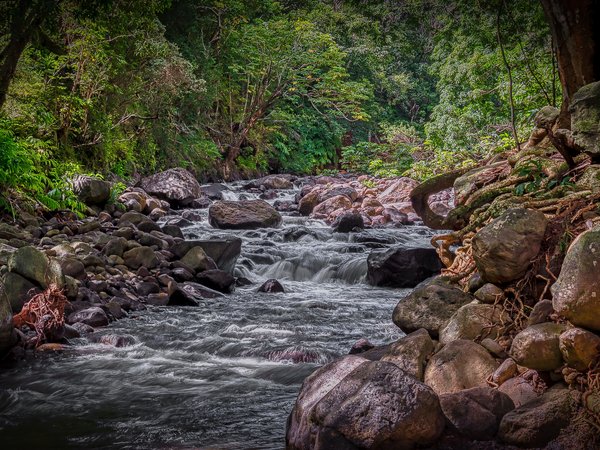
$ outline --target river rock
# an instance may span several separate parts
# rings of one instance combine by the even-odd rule
[[[486,386],[473,388],[453,393],[440,395],[440,404],[451,430],[471,439],[480,440],[492,440],[498,431],[500,422],[504,416],[515,408],[514,404],[510,398],[505,394]]]
[[[286,447],[296,449],[330,448],[343,449],[372,448],[391,448],[408,449],[433,443],[442,433],[445,420],[436,395],[431,389],[405,373],[394,364],[379,361],[369,362],[357,356],[348,356],[338,362],[328,365],[309,376],[305,381],[289,420],[286,436]]]
[[[498,437],[504,442],[522,447],[543,447],[554,438],[558,436],[562,428],[566,427],[569,423],[576,405],[579,394],[566,388],[553,388],[542,395],[506,414],[500,423]]]
[[[498,390],[504,393],[510,397],[516,407],[519,407],[541,396],[543,392],[538,392],[533,384],[529,381],[519,376],[515,376],[506,380],[499,386]]]
[[[161,230],[162,232],[163,233],[172,237],[177,238],[184,239],[184,235],[180,227],[176,225],[164,225]]]
[[[119,225],[126,224],[132,224],[137,227],[139,224],[150,221],[150,220],[147,216],[136,211],[128,211],[121,216],[118,221]]]
[[[600,225],[581,234],[575,239],[569,248],[564,260],[560,274],[556,282],[552,285],[551,289],[553,296],[553,306],[557,313],[566,318],[574,325],[598,331],[600,330],[600,278],[598,274],[600,267]]]
[[[2,294],[8,298],[10,306],[15,314],[21,311],[23,305],[34,295],[42,291],[34,284],[25,278],[15,273],[9,272],[2,277],[0,284],[3,286]]]
[[[319,203],[319,199],[320,191],[316,189],[309,192],[305,195],[300,198],[298,205],[298,210],[302,215],[307,216],[311,214],[314,209]]]
[[[133,346],[136,342],[134,337],[130,335],[123,335],[119,334],[109,333],[110,334],[92,335],[88,337],[90,341],[118,348]]]
[[[352,355],[364,353],[376,347],[366,338],[362,338],[353,344],[353,345],[349,352],[350,355]]]
[[[13,239],[25,240],[31,237],[31,235],[17,227],[4,222],[0,222],[0,239],[3,239],[9,241]]]
[[[501,322],[510,319],[507,315],[502,313],[502,307],[485,304],[471,303],[463,306],[458,310],[454,314],[446,325],[440,329],[439,336],[440,343],[445,344],[458,339],[464,339],[473,340],[488,337],[494,340],[498,335]]]
[[[206,298],[217,298],[225,296],[220,292],[219,292],[201,284],[192,282],[186,282],[177,286],[170,296],[168,304],[172,306],[198,306],[199,300]]]
[[[124,253],[127,249],[127,240],[122,237],[114,237],[107,242],[103,248],[102,252],[107,256],[114,255],[122,257]]]
[[[501,300],[504,296],[504,291],[496,285],[490,283],[486,283],[474,293],[475,298],[476,298],[483,303],[489,304],[493,304],[497,301]]]
[[[292,181],[285,176],[279,175],[271,175],[254,181],[254,183],[262,189],[269,190],[275,190],[292,189],[293,185]]]
[[[217,269],[213,269],[211,270],[207,270],[196,275],[195,280],[204,285],[219,292],[226,293],[231,293],[235,286],[235,278],[230,274],[224,271]]]
[[[412,179],[405,177],[401,177],[391,184],[377,196],[377,200],[382,204],[390,204],[406,202],[410,202],[410,193],[419,183]]]
[[[89,325],[86,324],[81,322],[76,322],[70,325],[66,325],[65,330],[67,326],[73,327],[72,328],[81,336],[94,332],[94,328]]]
[[[16,273],[32,281],[46,289],[51,284],[55,284],[59,287],[64,287],[64,276],[60,265],[58,261],[49,257],[44,253],[36,248],[31,246],[20,247],[16,252],[11,255],[8,265],[8,271]]]
[[[600,155],[600,82],[596,81],[581,88],[572,98],[569,105],[569,110],[571,114],[571,127],[573,138],[576,144],[583,148],[586,153],[597,159]]]
[[[145,209],[146,205],[146,196],[145,196],[139,192],[125,192],[120,195],[118,199],[124,206],[128,211],[134,211],[140,213]]]
[[[12,246],[1,243],[0,244],[0,266],[4,266],[9,264],[8,263],[13,253],[17,252],[17,248]]]
[[[73,192],[78,196],[79,200],[89,206],[97,205],[102,206],[110,199],[111,189],[110,183],[100,179],[82,175],[78,175],[73,181]]]
[[[347,196],[343,195],[337,195],[326,200],[318,204],[313,210],[311,214],[311,217],[319,219],[327,219],[334,211],[341,210],[350,210],[352,206],[352,202]]]
[[[600,336],[589,331],[578,328],[573,328],[561,333],[559,340],[559,346],[564,360],[568,366],[582,372],[590,368],[593,363],[597,360],[600,355]]]
[[[195,199],[202,197],[202,191],[200,185],[194,176],[188,171],[182,168],[174,168],[142,179],[138,184],[145,191],[149,194],[169,202],[174,207],[178,207],[185,206]]]
[[[202,185],[201,190],[204,195],[211,200],[223,200],[223,192],[230,190],[226,185],[219,183],[212,183],[214,184]]]
[[[348,233],[353,231],[356,229],[364,230],[364,221],[361,215],[355,212],[347,212],[337,217],[334,221],[331,226],[334,232],[343,233]]]
[[[67,319],[67,323],[71,324],[75,324],[78,322],[80,322],[93,327],[99,327],[108,325],[109,320],[106,314],[102,308],[98,307],[91,307],[73,313],[69,315]]]
[[[13,313],[11,307],[11,303],[4,284],[0,283],[0,357],[13,346],[16,340],[13,323]]]
[[[278,280],[274,279],[269,279],[259,287],[257,292],[270,293],[284,293],[285,291],[284,287],[281,284]]]
[[[468,340],[457,340],[447,344],[437,353],[431,357],[426,367],[424,379],[426,384],[431,387],[438,394],[457,392],[466,389],[486,385],[486,380],[497,368],[498,364],[490,354],[480,345]]]
[[[329,199],[340,195],[345,196],[353,202],[359,197],[358,193],[353,187],[347,186],[334,185],[334,186],[319,191],[319,204]]]
[[[201,247],[209,258],[210,258],[217,264],[218,268],[227,272],[232,273],[238,258],[241,252],[242,240],[236,237],[231,238],[206,240],[190,240],[179,242],[172,246],[170,250],[173,254],[179,258],[183,257],[192,247]]]
[[[75,279],[82,280],[86,278],[86,274],[85,267],[84,263],[79,260],[75,258],[65,258],[60,260],[60,264],[62,271],[65,276],[69,276]]]
[[[129,250],[123,254],[123,258],[127,267],[134,269],[138,269],[141,267],[145,267],[149,269],[155,268],[159,263],[159,261],[154,251],[149,247],[142,246],[140,247],[136,247]]]
[[[244,200],[242,201],[218,201],[212,204],[209,209],[209,222],[213,227],[223,229],[251,229],[277,227],[282,223],[282,216],[269,204],[263,200]]]
[[[505,382],[510,379],[516,376],[518,372],[518,367],[514,360],[510,358],[505,359],[492,375],[491,380],[494,383],[498,386],[501,386]]]
[[[508,210],[489,224],[484,227],[473,237],[472,244],[474,261],[483,279],[491,283],[503,283],[512,281],[524,275],[529,267],[532,260],[538,254],[547,224],[547,220],[542,212],[529,209],[516,208]]]
[[[559,337],[565,329],[564,325],[558,324],[551,322],[547,322],[528,327],[516,335],[513,340],[509,354],[518,364],[531,369],[543,371],[555,370],[563,364],[561,351],[559,345]]]
[[[426,363],[429,357],[434,352],[434,344],[428,332],[424,329],[420,329],[411,333],[397,341],[389,345],[381,360],[393,363],[405,372],[420,381],[423,381],[424,372]]]
[[[407,296],[398,303],[393,312],[393,322],[406,333],[423,328],[427,330],[432,337],[437,338],[440,328],[445,326],[455,312],[462,306],[472,301],[473,297],[450,283],[443,278],[433,278],[420,284]]]
[[[414,287],[421,282],[439,273],[443,267],[443,265],[434,248],[421,248],[415,247],[401,246],[382,252],[374,252],[370,254],[367,260],[367,273],[369,284],[376,286],[403,287]]]
[[[204,251],[201,246],[197,246],[191,248],[184,256],[180,261],[196,272],[206,270],[215,266],[209,263],[209,259]]]
[[[553,305],[551,300],[542,300],[536,303],[530,314],[528,318],[528,326],[529,326],[550,321],[550,317],[554,312]]]

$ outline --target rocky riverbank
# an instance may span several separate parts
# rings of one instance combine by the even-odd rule
[[[469,171],[461,170],[435,178],[413,189],[411,196],[413,206],[428,226],[447,231],[431,239],[445,265],[441,276],[424,281],[410,294],[399,301],[393,313],[393,322],[408,335],[397,341],[381,347],[362,345],[351,354],[321,368],[306,379],[288,421],[286,440],[288,449],[338,448],[349,449],[411,448],[468,449],[509,448],[591,449],[600,447],[600,279],[598,270],[600,246],[600,189],[598,161],[600,128],[600,82],[581,89],[573,101],[571,130],[559,129],[559,110],[547,106],[536,116],[536,128],[524,148],[512,151]],[[431,193],[453,186],[458,205],[445,216],[436,213],[427,202]],[[559,135],[578,143],[583,151],[569,168],[557,151]]]

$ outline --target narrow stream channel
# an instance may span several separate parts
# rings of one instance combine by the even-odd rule
[[[316,368],[346,353],[359,338],[368,338],[373,344],[384,344],[403,335],[391,322],[391,313],[398,300],[409,291],[374,288],[365,284],[366,259],[369,252],[409,241],[427,243],[430,231],[419,226],[373,230],[350,234],[336,234],[323,222],[287,216],[281,228],[233,232],[212,229],[207,223],[205,210],[198,210],[193,225],[185,228],[186,237],[195,238],[234,235],[243,238],[242,256],[237,261],[236,276],[249,278],[255,284],[238,288],[234,294],[219,298],[202,300],[200,307],[154,307],[111,324],[104,331],[133,337],[134,345],[122,348],[90,343],[83,338],[74,341],[73,349],[60,355],[39,356],[0,372],[0,445],[1,449],[30,448],[193,449],[204,448],[245,449],[281,449],[284,445],[285,423],[303,379]],[[287,292],[282,294],[256,293],[257,286],[268,278],[279,278]],[[226,197],[239,198],[240,190],[235,185]],[[293,191],[281,191],[279,199],[289,198]]]

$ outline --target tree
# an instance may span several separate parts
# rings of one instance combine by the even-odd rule
[[[564,122],[568,117],[568,109],[572,96],[583,86],[592,82],[600,80],[600,28],[597,21],[600,16],[600,3],[596,0],[541,0],[552,34],[557,58],[559,74],[562,86],[563,98],[561,113]]]
[[[41,27],[47,18],[52,16],[59,6],[60,0],[15,0],[3,2],[0,6],[0,13],[6,20],[0,24],[0,35],[5,37],[1,39],[4,47],[0,53],[0,110],[6,99],[10,83],[14,77],[18,62],[23,52],[30,43],[35,39],[44,47],[56,53],[63,53],[62,49],[49,38]]]

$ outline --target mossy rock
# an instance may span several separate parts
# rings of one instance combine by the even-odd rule
[[[600,158],[600,81],[586,85],[582,88],[572,97],[569,110],[571,114],[571,129],[575,143],[584,149],[585,153],[596,158]]]

